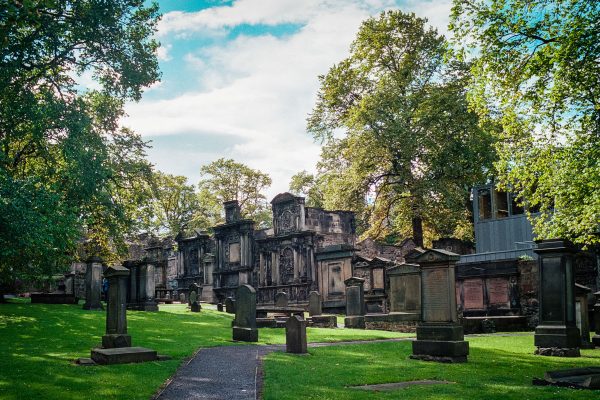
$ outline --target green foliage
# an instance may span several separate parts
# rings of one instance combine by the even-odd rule
[[[485,181],[494,159],[489,131],[494,126],[478,127],[478,115],[468,110],[465,89],[469,76],[467,66],[455,60],[445,60],[447,43],[433,28],[426,27],[426,20],[398,11],[390,11],[363,23],[351,48],[350,57],[333,66],[327,75],[320,77],[321,87],[315,107],[308,119],[308,130],[318,139],[324,142],[317,181],[323,193],[323,203],[326,208],[356,210],[365,235],[378,238],[393,234],[405,237],[412,236],[418,242],[423,240],[422,225],[428,240],[440,235],[459,235],[467,239],[470,232],[462,228],[469,225],[469,190],[472,185]]]
[[[306,205],[310,207],[316,207],[323,208],[323,192],[318,181],[318,178],[304,170],[292,176],[289,186],[290,193],[300,196],[304,196]]]
[[[133,132],[118,127],[124,101],[140,99],[142,89],[158,79],[156,51],[158,44],[151,39],[158,17],[156,5],[146,7],[143,0],[84,0],[80,1],[50,0],[12,1],[0,0],[0,191],[2,195],[0,199],[0,281],[49,274],[64,267],[65,260],[74,254],[76,241],[86,236],[95,252],[109,257],[123,248],[123,236],[135,226],[136,212],[144,192],[138,190],[148,177],[150,166],[145,158],[146,144]],[[101,85],[101,90],[79,93],[75,75],[90,72]]]
[[[222,158],[200,168],[201,180],[198,186],[201,206],[201,211],[195,219],[198,226],[213,226],[224,221],[221,215],[222,203],[226,201],[237,200],[241,208],[242,215],[246,218],[254,219],[262,226],[271,226],[271,217],[266,197],[262,192],[271,185],[272,181],[267,174],[230,159]]]
[[[153,174],[152,187],[153,197],[150,203],[150,213],[151,217],[149,223],[151,230],[157,233],[166,233],[174,237],[185,229],[199,208],[199,201],[193,185],[187,185],[187,177],[167,174],[158,171]]]
[[[516,0],[468,1],[456,0],[453,8],[452,21],[456,44],[464,58],[474,58],[472,70],[473,76],[469,100],[474,109],[482,116],[487,116],[501,124],[502,128],[497,147],[501,160],[497,163],[500,183],[518,194],[521,201],[541,210],[541,217],[533,219],[534,230],[539,238],[564,237],[582,244],[600,243],[600,63],[600,27],[599,23],[600,3],[594,0],[544,0],[526,1]]]

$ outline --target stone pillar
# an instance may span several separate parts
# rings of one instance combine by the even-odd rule
[[[311,291],[309,295],[309,316],[317,316],[322,314],[322,302],[321,295],[316,291]]]
[[[592,338],[592,342],[594,346],[600,347],[600,291],[594,293],[595,298],[594,313],[595,334]]]
[[[102,275],[102,259],[98,257],[92,257],[88,259],[85,276],[86,296],[86,300],[83,306],[83,309],[90,310],[104,310],[101,301]]]
[[[460,259],[459,255],[445,250],[437,249],[430,249],[413,259],[421,268],[421,315],[422,321],[417,327],[417,340],[412,343],[413,353],[410,358],[429,361],[452,362],[466,362],[469,351],[469,344],[464,339],[463,327],[458,323],[456,301],[455,274],[455,264]]]
[[[580,350],[581,340],[580,333],[576,325],[575,304],[575,284],[573,272],[573,256],[575,249],[571,243],[565,240],[536,240],[538,247],[534,250],[539,256],[539,324],[535,330],[534,343],[537,348],[534,354],[553,356],[576,357],[580,356]]]
[[[201,308],[200,303],[200,299],[202,291],[202,289],[198,284],[194,283],[192,283],[189,287],[188,295],[189,301],[188,305],[189,304],[191,312],[200,312]]]
[[[576,325],[580,331],[581,341],[581,348],[590,349],[595,347],[590,340],[590,325],[588,313],[588,294],[591,293],[591,289],[585,286],[576,283],[575,286],[576,310]]]
[[[139,297],[138,275],[139,271],[139,262],[131,260],[123,261],[123,267],[129,269],[130,273],[127,278],[128,289],[127,296],[128,309],[135,309],[137,305]]]
[[[344,322],[346,328],[365,329],[365,312],[364,289],[363,291],[364,283],[364,279],[356,277],[351,277],[344,281],[346,288],[346,316]]]
[[[389,294],[390,306],[390,312],[421,313],[421,269],[418,264],[403,263],[398,266],[390,269],[387,273],[390,284]]]
[[[242,285],[238,287],[236,294],[235,317],[233,328],[233,341],[258,342],[258,330],[256,324],[256,291],[251,285]]]
[[[149,263],[142,263],[139,267],[138,283],[139,293],[138,303],[136,309],[142,311],[158,311],[158,305],[155,296],[155,276],[154,265]]]
[[[294,315],[287,319],[286,326],[286,352],[291,353],[299,354],[303,354],[307,353],[307,349],[306,322],[303,318],[297,315]]]
[[[127,333],[127,329],[126,310],[127,302],[126,298],[127,294],[127,276],[131,273],[128,269],[121,266],[117,266],[108,268],[104,275],[109,280],[108,299],[106,325],[106,333],[102,338],[102,348],[110,348],[131,347],[131,337]]]

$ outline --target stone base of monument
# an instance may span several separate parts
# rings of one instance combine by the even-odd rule
[[[580,357],[579,348],[581,344],[581,339],[578,327],[564,326],[541,325],[536,328],[534,338],[534,344],[538,349],[534,354],[567,357]]]
[[[135,303],[131,303],[127,305],[127,309],[129,310],[140,311],[146,311],[155,312],[159,311],[158,302],[154,301],[146,301],[148,302]]]
[[[258,330],[251,328],[245,328],[233,326],[233,341],[258,342]]]
[[[201,308],[201,305],[198,303],[194,304],[192,304],[190,308],[191,312],[200,312]]]
[[[101,303],[96,305],[85,302],[81,309],[87,310],[98,311],[103,311],[104,309],[103,305]]]
[[[257,328],[276,328],[277,326],[277,322],[274,318],[270,317],[265,317],[267,318],[256,318],[256,322]]]
[[[31,303],[34,304],[38,303],[41,304],[77,304],[79,299],[73,295],[69,294],[61,293],[31,293]]]
[[[334,315],[312,315],[309,319],[310,326],[314,327],[325,328],[337,328],[337,317]]]
[[[131,347],[131,336],[127,334],[107,334],[102,336],[102,346],[104,349],[117,348]]]
[[[538,347],[534,352],[535,355],[547,356],[562,357],[580,357],[580,348],[568,348],[546,347]]]
[[[417,327],[417,340],[412,343],[413,354],[410,358],[429,361],[448,362],[466,362],[469,351],[469,343],[463,340],[464,336],[462,325],[457,324],[422,324]]]
[[[119,348],[113,348],[103,349],[99,348],[91,350],[91,358],[95,363],[105,365],[112,364],[135,363],[151,361],[158,361],[159,359],[157,352],[153,350],[141,347],[123,347]]]
[[[344,324],[345,328],[358,329],[365,329],[365,317],[363,316],[346,316],[344,320]]]

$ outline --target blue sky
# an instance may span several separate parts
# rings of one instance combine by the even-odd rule
[[[267,197],[287,190],[291,175],[302,170],[314,171],[321,149],[305,131],[305,120],[315,102],[318,89],[318,75],[325,74],[333,64],[345,58],[361,21],[384,10],[398,8],[427,18],[441,32],[445,34],[451,0],[238,0],[226,1],[160,0],[163,16],[157,36],[162,45],[159,54],[162,81],[147,90],[140,102],[126,105],[129,116],[122,122],[153,143],[148,153],[150,161],[161,171],[186,176],[192,184],[198,183],[200,167],[221,157],[232,158],[270,174],[274,181]]]

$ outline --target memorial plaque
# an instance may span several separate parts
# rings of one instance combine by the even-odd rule
[[[542,321],[548,322],[551,321],[555,321],[559,322],[563,320],[563,313],[565,306],[563,303],[564,294],[563,293],[564,287],[561,266],[561,262],[559,257],[550,257],[543,260],[544,274],[543,272],[540,291],[544,297],[543,300],[541,313],[542,315]]]
[[[428,270],[424,269],[423,272],[423,320],[427,322],[443,322],[452,320],[448,304],[450,295],[449,290],[448,273],[448,269],[438,269]]]
[[[384,287],[384,273],[383,269],[379,268],[375,269],[373,269],[373,289],[383,289]]]
[[[489,303],[497,305],[500,304],[507,304],[509,301],[509,295],[508,278],[492,278],[487,281]]]
[[[466,279],[463,283],[463,287],[464,309],[484,309],[483,286],[483,281],[480,279]]]
[[[230,243],[229,246],[229,262],[231,263],[235,263],[240,262],[240,245],[239,241],[234,243]]]

